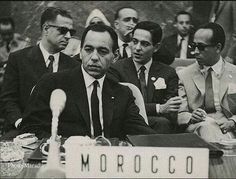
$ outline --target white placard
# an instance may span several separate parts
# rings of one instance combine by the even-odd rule
[[[183,178],[208,178],[209,162],[209,150],[205,148],[180,148],[148,147],[110,147],[104,146],[82,147],[74,145],[66,148],[66,178],[112,178],[116,177],[129,178],[176,178],[178,177]]]

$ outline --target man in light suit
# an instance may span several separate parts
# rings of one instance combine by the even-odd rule
[[[223,57],[227,57],[226,60],[234,64],[236,64],[236,52],[235,54],[236,48],[236,2],[234,1],[212,1],[212,9],[210,15],[210,21],[213,22],[220,24],[223,28],[225,32],[226,36],[226,40],[224,49],[222,51],[222,55]]]
[[[8,61],[4,78],[3,83],[1,98],[5,119],[5,131],[9,131],[11,129],[16,129],[19,125],[22,119],[22,114],[24,110],[26,105],[32,89],[36,83],[45,73],[61,71],[67,69],[72,69],[79,63],[72,59],[68,56],[60,52],[62,50],[67,46],[68,42],[71,37],[75,32],[73,29],[73,23],[72,18],[68,12],[64,10],[54,7],[50,7],[45,10],[42,14],[41,19],[41,23],[42,39],[39,45],[26,48],[15,52],[10,54]],[[50,57],[52,60],[51,62]]]
[[[162,36],[162,31],[161,27],[157,24],[153,22],[148,21],[144,21],[138,23],[135,27],[132,33],[132,38],[131,47],[132,57],[127,59],[121,59],[111,66],[109,75],[122,82],[128,82],[132,83],[138,87],[142,93],[144,98],[149,124],[149,125],[159,133],[169,133],[173,132],[173,127],[176,121],[177,117],[176,113],[181,102],[181,98],[177,97],[178,92],[178,78],[175,70],[171,67],[157,61],[154,61],[152,57],[154,53],[158,51],[160,47],[160,43]],[[145,84],[141,86],[141,72],[143,67],[145,67],[144,74],[145,79],[143,83]]]
[[[82,65],[70,71],[60,72],[56,74],[49,74],[40,80],[34,89],[31,96],[20,127],[22,132],[33,132],[40,138],[45,137],[49,137],[51,132],[51,124],[52,114],[49,106],[50,96],[53,90],[59,88],[65,91],[67,98],[65,108],[60,116],[58,128],[58,134],[67,137],[75,135],[89,136],[93,138],[102,135],[108,138],[117,137],[121,139],[125,138],[126,134],[151,134],[155,133],[145,122],[139,113],[139,109],[134,102],[134,98],[130,89],[107,77],[106,73],[114,58],[118,58],[118,42],[116,33],[111,27],[101,24],[96,24],[87,27],[82,35],[81,44],[81,54]]]
[[[236,118],[236,67],[223,59],[220,54],[225,45],[225,34],[223,29],[219,24],[213,23],[209,23],[202,26],[195,32],[193,46],[197,62],[177,72],[180,80],[179,85],[179,95],[184,99],[178,114],[178,124],[186,126],[186,131],[196,133],[208,141],[213,142],[226,139],[235,138]]]

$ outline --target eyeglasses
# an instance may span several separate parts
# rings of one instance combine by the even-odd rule
[[[214,44],[210,44],[196,43],[194,42],[190,45],[192,49],[195,49],[197,46],[198,50],[203,51],[204,51],[206,47],[215,46]]]
[[[69,29],[66,27],[59,26],[53,25],[48,24],[48,26],[52,27],[57,28],[57,29],[60,33],[64,35],[68,32],[70,32],[70,35],[73,36],[76,32],[76,30],[74,29]]]

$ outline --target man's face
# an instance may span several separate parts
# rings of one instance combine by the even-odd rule
[[[186,14],[180,14],[177,18],[176,26],[178,33],[182,36],[184,36],[188,35],[191,27],[190,20],[190,16]]]
[[[119,12],[119,16],[117,20],[115,20],[114,25],[116,30],[118,34],[121,39],[121,40],[126,41],[124,40],[128,39],[130,40],[131,36],[131,33],[133,29],[138,22],[138,14],[135,10],[128,8],[124,8]]]
[[[146,30],[140,29],[136,29],[134,32],[133,37],[131,43],[131,49],[133,58],[136,62],[141,64],[145,64],[149,61],[150,61],[153,54],[153,53],[157,51],[158,49],[157,45],[154,46],[152,42],[152,36],[150,32]]]
[[[64,49],[67,45],[69,41],[69,40],[73,34],[72,34],[67,30],[69,29],[73,29],[73,23],[72,19],[58,15],[56,18],[55,22],[49,22],[47,23],[47,27],[48,27],[46,36],[47,40],[47,41],[50,45],[51,48],[56,51],[60,51]]]
[[[0,24],[0,32],[2,40],[8,43],[10,43],[13,38],[14,34],[13,28],[11,24]]]
[[[194,43],[196,43],[195,51],[195,56],[197,61],[200,66],[211,66],[215,64],[218,60],[217,56],[219,55],[220,51],[216,46],[211,43],[211,40],[213,33],[211,29],[200,29],[195,33],[194,38]]]
[[[82,64],[84,69],[88,74],[97,79],[101,78],[106,72],[110,66],[111,63],[114,57],[113,51],[112,50],[113,42],[111,37],[109,33],[107,32],[97,32],[89,30],[87,34],[84,41],[83,48],[82,46],[81,52]]]

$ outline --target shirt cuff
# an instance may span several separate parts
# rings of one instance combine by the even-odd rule
[[[17,128],[22,121],[22,118],[19,118],[15,123],[15,127]]]
[[[160,114],[160,104],[156,104],[156,110],[157,114]]]

